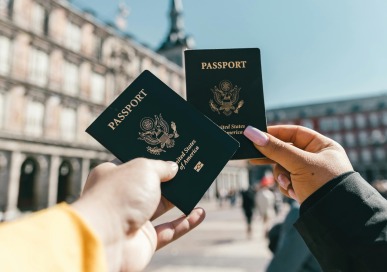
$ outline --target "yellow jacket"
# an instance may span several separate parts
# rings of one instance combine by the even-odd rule
[[[85,272],[94,271],[98,272],[107,271],[107,267],[105,259],[104,250],[102,244],[93,232],[70,206],[63,203],[48,209],[34,213],[19,220],[0,224],[0,271],[11,272],[26,272],[30,271],[45,272],[58,272],[65,271],[76,272],[81,271]]]

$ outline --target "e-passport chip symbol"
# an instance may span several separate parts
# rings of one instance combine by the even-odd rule
[[[198,172],[201,170],[204,165],[203,163],[199,161],[196,165],[195,164],[194,170]]]

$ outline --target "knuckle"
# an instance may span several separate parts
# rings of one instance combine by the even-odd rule
[[[270,149],[270,153],[274,154],[278,154],[283,150],[285,149],[285,143],[284,143],[281,141],[273,141],[270,147],[271,147]]]
[[[140,169],[147,169],[151,168],[151,161],[150,159],[142,158],[135,158],[137,159],[133,159],[132,162],[134,165]]]

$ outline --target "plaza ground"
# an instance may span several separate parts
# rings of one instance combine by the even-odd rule
[[[268,248],[262,225],[258,216],[255,217],[253,223],[253,236],[249,240],[246,235],[246,225],[242,209],[238,201],[233,208],[226,202],[220,208],[218,203],[214,202],[202,201],[198,206],[202,207],[206,210],[207,216],[203,223],[194,230],[174,243],[169,245],[157,252],[145,271],[148,272],[192,272],[255,272],[264,271],[272,255]],[[182,213],[175,208],[156,222],[165,222],[169,219],[178,218]]]

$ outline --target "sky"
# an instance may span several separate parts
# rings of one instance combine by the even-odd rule
[[[184,31],[195,39],[195,49],[232,48],[241,48],[258,47],[261,51],[265,103],[267,108],[274,108],[301,105],[387,93],[387,0],[218,0],[183,0]],[[169,14],[170,0],[125,0],[130,10],[127,23],[127,30],[139,41],[155,49],[162,43],[169,30]],[[104,21],[114,21],[118,5],[122,0],[71,0],[73,4],[81,8],[89,8],[95,11],[97,17]]]

